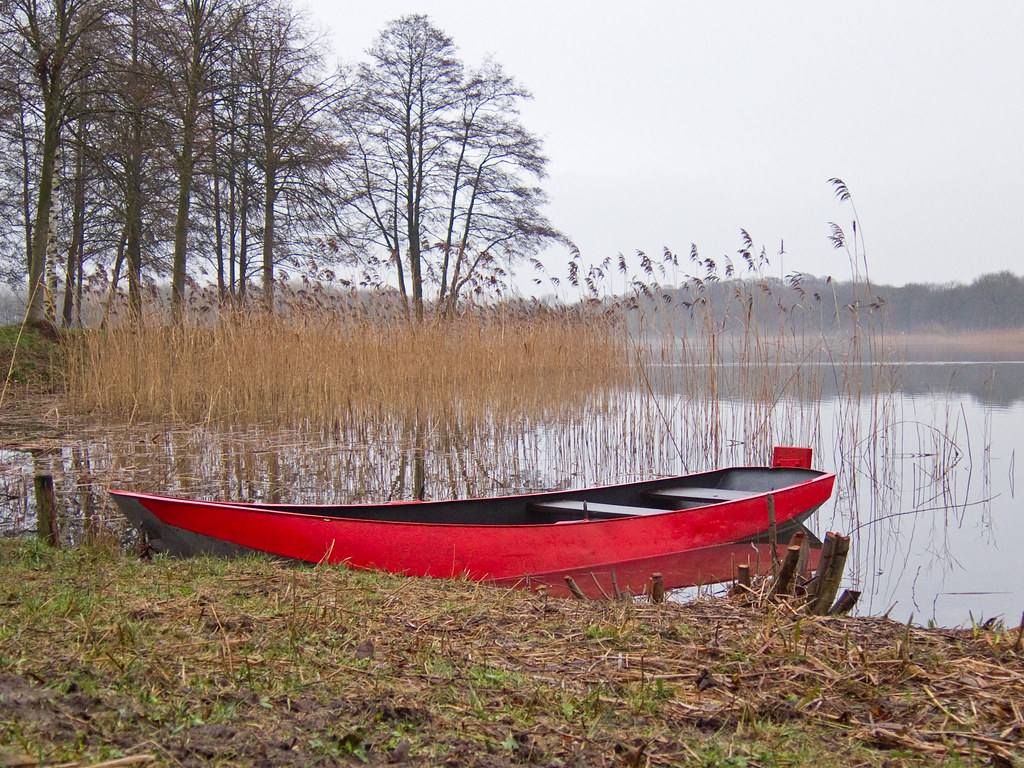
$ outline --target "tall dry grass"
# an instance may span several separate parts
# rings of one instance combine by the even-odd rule
[[[600,315],[582,320],[563,313],[537,312],[530,315],[469,315],[447,324],[416,324],[402,320],[330,315],[312,309],[292,311],[288,316],[245,313],[227,314],[212,324],[122,326],[111,330],[86,332],[68,373],[68,393],[75,407],[83,412],[120,420],[170,420],[185,423],[221,422],[329,425],[335,422],[419,414],[425,417],[455,412],[462,418],[485,417],[493,411],[542,413],[580,402],[602,387],[621,382],[626,374],[623,336],[613,321]]]

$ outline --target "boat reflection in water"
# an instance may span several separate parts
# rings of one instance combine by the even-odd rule
[[[772,554],[766,531],[751,540],[706,547],[662,556],[646,558],[593,568],[575,569],[542,577],[497,580],[493,583],[505,586],[524,587],[533,591],[545,588],[551,596],[567,597],[572,595],[566,577],[589,599],[607,599],[623,595],[639,596],[650,593],[652,575],[661,574],[663,589],[670,590],[708,586],[730,582],[736,579],[738,566],[747,565],[752,578],[768,576],[772,574]],[[810,544],[806,569],[814,571],[820,559],[821,543],[810,531],[802,526],[780,529],[778,551],[782,557],[790,534],[801,530]]]

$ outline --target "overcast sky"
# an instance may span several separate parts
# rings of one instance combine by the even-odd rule
[[[853,212],[836,200],[827,179],[841,176],[851,189],[866,242],[870,275],[875,283],[968,282],[984,272],[1023,271],[1024,241],[1018,225],[1024,215],[1024,2],[692,2],[520,1],[501,3],[472,0],[377,0],[371,3],[308,0],[312,21],[330,35],[335,55],[346,61],[358,61],[387,22],[404,14],[423,13],[454,39],[466,64],[476,64],[489,53],[535,95],[524,109],[524,124],[543,139],[549,159],[549,218],[576,241],[588,262],[638,250],[660,254],[663,245],[686,255],[694,242],[703,256],[736,255],[742,227],[771,255],[770,275],[797,271],[848,278],[848,260],[828,243],[829,221],[848,227]]]

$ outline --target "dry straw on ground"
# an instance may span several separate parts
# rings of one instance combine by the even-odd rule
[[[1018,629],[929,630],[876,619],[809,617],[784,603],[751,606],[743,598],[704,599],[691,603],[578,602],[470,584],[355,573],[336,568],[291,568],[264,561],[141,561],[87,552],[51,553],[7,541],[0,573],[0,596],[6,616],[0,639],[0,693],[7,711],[0,735],[5,760],[27,753],[42,764],[149,755],[162,765],[321,765],[401,762],[408,765],[825,765],[842,758],[851,765],[1019,764],[1024,748],[1024,658]]]

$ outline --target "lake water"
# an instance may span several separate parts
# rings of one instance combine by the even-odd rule
[[[817,468],[837,472],[836,493],[808,524],[818,536],[832,530],[853,535],[845,585],[863,592],[856,612],[951,626],[1000,617],[1012,627],[1024,611],[1021,553],[1024,549],[1024,512],[1016,500],[1016,447],[1024,437],[1024,363],[1011,361],[907,363],[886,393],[848,397],[826,391],[818,401],[781,399],[756,406],[726,399],[709,404],[669,393],[653,397],[631,390],[578,409],[505,421],[461,423],[456,414],[442,422],[383,417],[373,426],[337,424],[329,428],[173,428],[152,424],[70,430],[73,437],[36,437],[0,448],[0,535],[24,535],[33,527],[32,475],[44,472],[55,474],[66,542],[72,544],[97,528],[132,543],[104,492],[111,486],[205,498],[333,503],[412,498],[421,476],[427,498],[484,495],[608,483],[709,469],[717,465],[764,463],[773,444],[812,445]]]
[[[1019,623],[1024,607],[1021,554],[1024,549],[1024,511],[1016,497],[1016,449],[1024,440],[1024,362],[954,363],[909,363],[902,372],[900,389],[894,394],[892,414],[881,433],[852,444],[831,434],[820,464],[841,473],[831,515],[821,512],[812,523],[817,530],[834,529],[852,533],[855,568],[850,580],[863,591],[859,611],[878,615],[893,606],[892,617],[949,626],[1001,617],[1010,627]],[[862,412],[862,424],[870,417]]]

